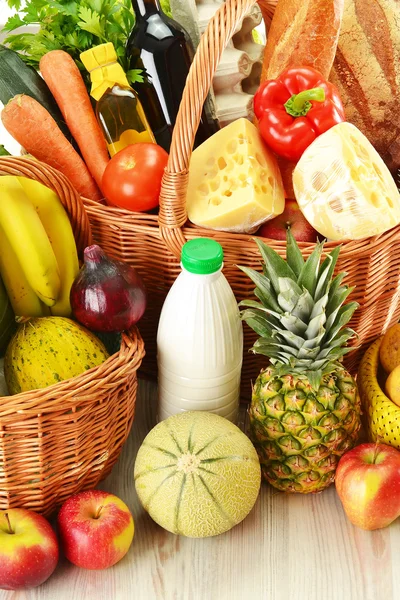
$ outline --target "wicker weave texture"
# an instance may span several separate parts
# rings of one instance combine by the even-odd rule
[[[207,230],[188,224],[185,206],[189,164],[195,135],[199,122],[202,107],[221,55],[241,19],[257,0],[226,0],[211,20],[202,38],[189,74],[174,131],[169,160],[163,180],[160,198],[159,216],[129,212],[85,201],[94,237],[108,253],[133,264],[144,278],[149,294],[149,308],[140,326],[146,345],[146,360],[143,366],[145,373],[154,377],[156,373],[156,333],[160,309],[169,289],[179,272],[179,258],[182,245],[191,238],[202,236],[216,238],[225,249],[224,272],[238,300],[252,296],[254,286],[236,265],[244,265],[260,270],[260,259],[253,236]],[[337,265],[337,271],[347,271],[346,284],[357,287],[349,299],[358,301],[360,305],[350,325],[358,332],[358,339],[352,343],[360,347],[347,356],[345,363],[354,374],[366,346],[400,318],[400,225],[392,230],[380,236],[359,241],[344,242]],[[243,397],[249,398],[252,382],[257,376],[266,359],[248,353],[255,336],[246,326],[242,383]],[[259,0],[267,27],[270,22],[277,0]],[[264,239],[271,247],[284,256],[286,244],[275,240]],[[306,257],[315,245],[302,243],[300,247]],[[331,250],[338,244],[326,243],[326,252]]]
[[[159,316],[165,297],[180,271],[179,261],[165,245],[161,238],[156,216],[129,212],[101,206],[90,201],[86,203],[94,237],[108,253],[133,265],[144,279],[148,292],[149,300],[147,310],[139,325],[146,347],[146,354],[141,371],[145,375],[152,378],[156,377],[156,333]],[[348,272],[345,282],[356,288],[349,298],[361,304],[350,324],[357,332],[358,338],[353,340],[353,345],[359,347],[344,358],[346,366],[355,374],[364,351],[372,341],[400,318],[400,228],[396,228],[380,236],[360,241],[343,243],[336,270]],[[181,230],[185,240],[203,236],[212,237],[221,243],[224,249],[224,272],[238,300],[253,296],[254,285],[235,265],[243,265],[261,271],[260,258],[257,247],[252,236],[232,234],[201,229],[188,225]],[[255,355],[248,352],[257,336],[245,325],[244,332],[244,361],[242,375],[242,398],[249,399],[252,384],[266,361],[265,357]],[[268,244],[281,255],[285,256],[285,242],[265,239]],[[314,249],[314,244],[299,243],[305,257]],[[335,247],[335,243],[327,243],[325,247],[327,253]]]
[[[129,433],[134,417],[137,386],[137,371],[144,355],[144,343],[138,331],[134,326],[123,338],[120,350],[101,365],[86,372],[79,376],[46,388],[12,396],[0,397],[0,510],[15,507],[29,508],[45,515],[50,514],[71,495],[85,489],[92,488],[109,473],[117,459]],[[91,241],[91,229],[82,201],[65,177],[53,169],[29,158],[0,158],[0,174],[23,175],[40,181],[55,190],[70,215],[79,251],[83,250]]]

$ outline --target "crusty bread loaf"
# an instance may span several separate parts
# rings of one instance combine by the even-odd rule
[[[330,73],[335,55],[344,5],[344,0],[279,0],[275,12],[269,31],[263,64],[263,70],[261,81],[277,77],[284,69],[295,66],[312,66],[327,77]],[[358,0],[362,3],[366,0]]]
[[[344,5],[344,0],[279,0],[269,29],[263,63],[261,82],[277,77],[284,69],[296,66],[312,66],[320,72],[323,76],[328,77],[335,55]],[[283,158],[278,157],[286,198],[294,198],[292,175],[295,164]]]
[[[400,0],[345,0],[344,13],[337,52],[330,78],[338,87],[345,107],[347,119],[358,127],[368,138],[393,172],[400,167]]]

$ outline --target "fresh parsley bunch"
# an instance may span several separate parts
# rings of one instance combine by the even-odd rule
[[[130,82],[143,81],[140,70],[130,70],[125,52],[126,41],[134,25],[135,19],[130,0],[6,0],[9,7],[16,9],[17,13],[10,17],[2,30],[10,33],[19,27],[33,24],[40,25],[38,33],[20,33],[9,35],[4,42],[12,49],[20,54],[21,58],[28,64],[38,69],[40,58],[49,51],[56,49],[62,49],[72,56],[81,71],[85,71],[79,57],[80,53],[94,46],[107,42],[112,42],[114,46],[120,63],[127,75]],[[169,0],[164,0],[162,4],[164,9],[169,12]]]

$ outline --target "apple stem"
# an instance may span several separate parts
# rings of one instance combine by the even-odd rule
[[[373,464],[377,463],[376,462],[377,457],[379,453],[379,446],[377,441],[375,444],[375,446],[373,460]]]
[[[6,511],[5,516],[8,526],[9,530],[9,534],[14,534],[14,532],[11,525],[8,513]]]
[[[94,516],[94,519],[98,519],[100,516],[101,512],[103,508],[103,505],[101,505],[97,510]]]

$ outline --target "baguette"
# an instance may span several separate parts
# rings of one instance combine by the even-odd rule
[[[336,57],[330,79],[339,89],[345,109],[347,119],[358,127],[368,138],[382,157],[393,174],[400,166],[400,120],[399,116],[400,100],[400,0],[345,0],[343,20]]]
[[[299,66],[310,66],[314,68],[327,78],[331,70],[335,55],[344,8],[344,0],[279,0],[275,12],[268,35],[264,57],[261,81],[275,78],[287,68]]]
[[[344,0],[279,0],[272,20],[267,39],[267,43],[264,55],[261,82],[278,77],[282,71],[288,68],[298,66],[311,66],[320,72],[327,79],[334,60],[344,6]],[[292,174],[296,164],[278,156],[278,162],[282,176],[286,198],[295,198],[292,180]]]

